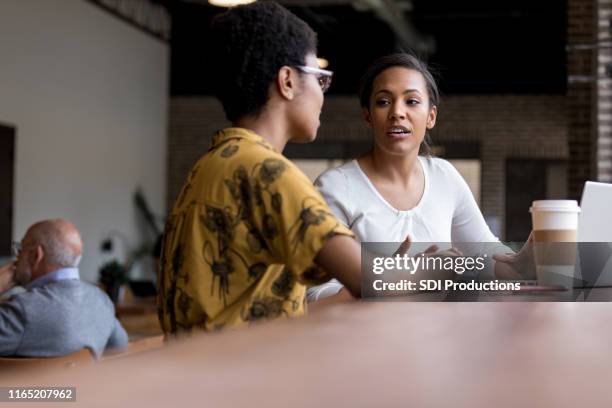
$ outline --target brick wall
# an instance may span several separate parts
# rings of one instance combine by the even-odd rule
[[[597,38],[599,46],[597,53],[597,132],[598,136],[597,145],[597,177],[600,181],[612,183],[612,77],[612,40],[611,31],[612,9],[612,0],[599,0],[597,4]]]
[[[568,159],[567,137],[566,98],[562,95],[476,95],[472,96],[447,96],[443,101],[440,111],[438,123],[432,135],[435,142],[460,141],[477,141],[481,147],[482,173],[481,209],[487,218],[504,230],[505,202],[505,163],[508,158],[563,160]]]
[[[566,95],[486,95],[446,96],[441,107],[437,126],[432,135],[437,143],[460,142],[474,142],[479,144],[482,163],[481,204],[484,215],[503,232],[505,211],[505,159],[537,159],[568,160],[567,191],[570,197],[579,198],[585,181],[591,179],[612,182],[612,83],[607,72],[607,66],[612,63],[612,50],[610,46],[610,19],[612,15],[612,0],[567,0],[568,23],[567,34],[568,49],[567,58],[568,85]],[[171,206],[190,167],[207,150],[212,132],[227,125],[218,102],[209,97],[181,98],[171,100],[168,176],[168,201]],[[354,144],[369,140],[370,136],[363,122],[356,98],[331,96],[326,99],[317,144],[341,142]],[[595,46],[607,42],[608,46]]]
[[[569,168],[568,191],[571,197],[579,199],[585,181],[596,177],[595,159],[596,155],[595,142],[597,136],[594,121],[596,114],[595,106],[596,90],[594,79],[595,69],[595,53],[592,46],[595,39],[595,4],[597,0],[568,0],[568,27],[567,31],[568,57],[567,63],[568,77],[567,99],[568,107],[568,137],[570,157]]]
[[[568,0],[568,29],[567,33],[568,49],[568,137],[570,153],[569,178],[569,191],[571,196],[578,199],[585,181],[591,179],[612,183],[612,83],[611,74],[612,54],[610,28],[610,21],[612,17],[612,0]]]
[[[564,95],[472,95],[468,96],[448,96],[444,98],[439,113],[437,126],[432,133],[434,143],[463,142],[473,142],[480,145],[482,165],[481,200],[483,213],[503,230],[503,221],[505,213],[505,160],[509,158],[568,159],[567,140],[566,99]],[[227,125],[220,104],[212,97],[195,98],[172,98],[171,105],[169,146],[168,201],[172,204],[191,166],[207,150],[212,132]],[[323,145],[334,142],[358,143],[370,140],[370,134],[362,119],[358,101],[356,97],[329,96],[326,100],[321,119],[321,126],[317,143]]]

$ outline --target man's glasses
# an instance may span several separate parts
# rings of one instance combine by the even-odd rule
[[[307,74],[311,74],[315,75],[321,87],[323,93],[325,93],[329,88],[331,84],[332,80],[333,72],[328,70],[321,69],[308,66],[297,66],[296,68],[300,71]]]
[[[11,245],[12,251],[12,255],[17,256],[25,249],[31,248],[35,247],[37,245],[31,245],[27,246],[24,248],[20,242],[18,241],[12,241]]]
[[[11,250],[12,248],[12,255],[17,256],[18,256],[22,249],[22,246],[20,242],[16,241],[12,241]]]

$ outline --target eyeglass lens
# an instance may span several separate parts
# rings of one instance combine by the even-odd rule
[[[326,92],[329,88],[331,84],[331,76],[321,75],[319,75],[318,78],[319,83],[323,92]]]

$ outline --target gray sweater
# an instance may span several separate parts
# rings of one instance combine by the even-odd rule
[[[115,317],[113,304],[105,293],[93,285],[76,279],[52,282],[40,287],[34,288],[14,296],[7,301],[0,303],[0,356],[52,357],[66,355],[87,348],[98,358],[106,348],[126,349],[128,340],[126,332]]]

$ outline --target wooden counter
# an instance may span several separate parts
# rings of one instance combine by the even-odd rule
[[[63,373],[32,373],[18,377],[6,373],[0,377],[0,384],[74,385],[77,389],[77,405],[90,406],[160,407],[175,406],[245,407],[394,406],[487,407],[548,406],[552,407],[611,406],[610,381],[612,374],[612,303],[450,303],[350,302],[320,310],[305,318],[272,322],[248,329],[196,335],[189,339],[171,344],[161,350]]]

